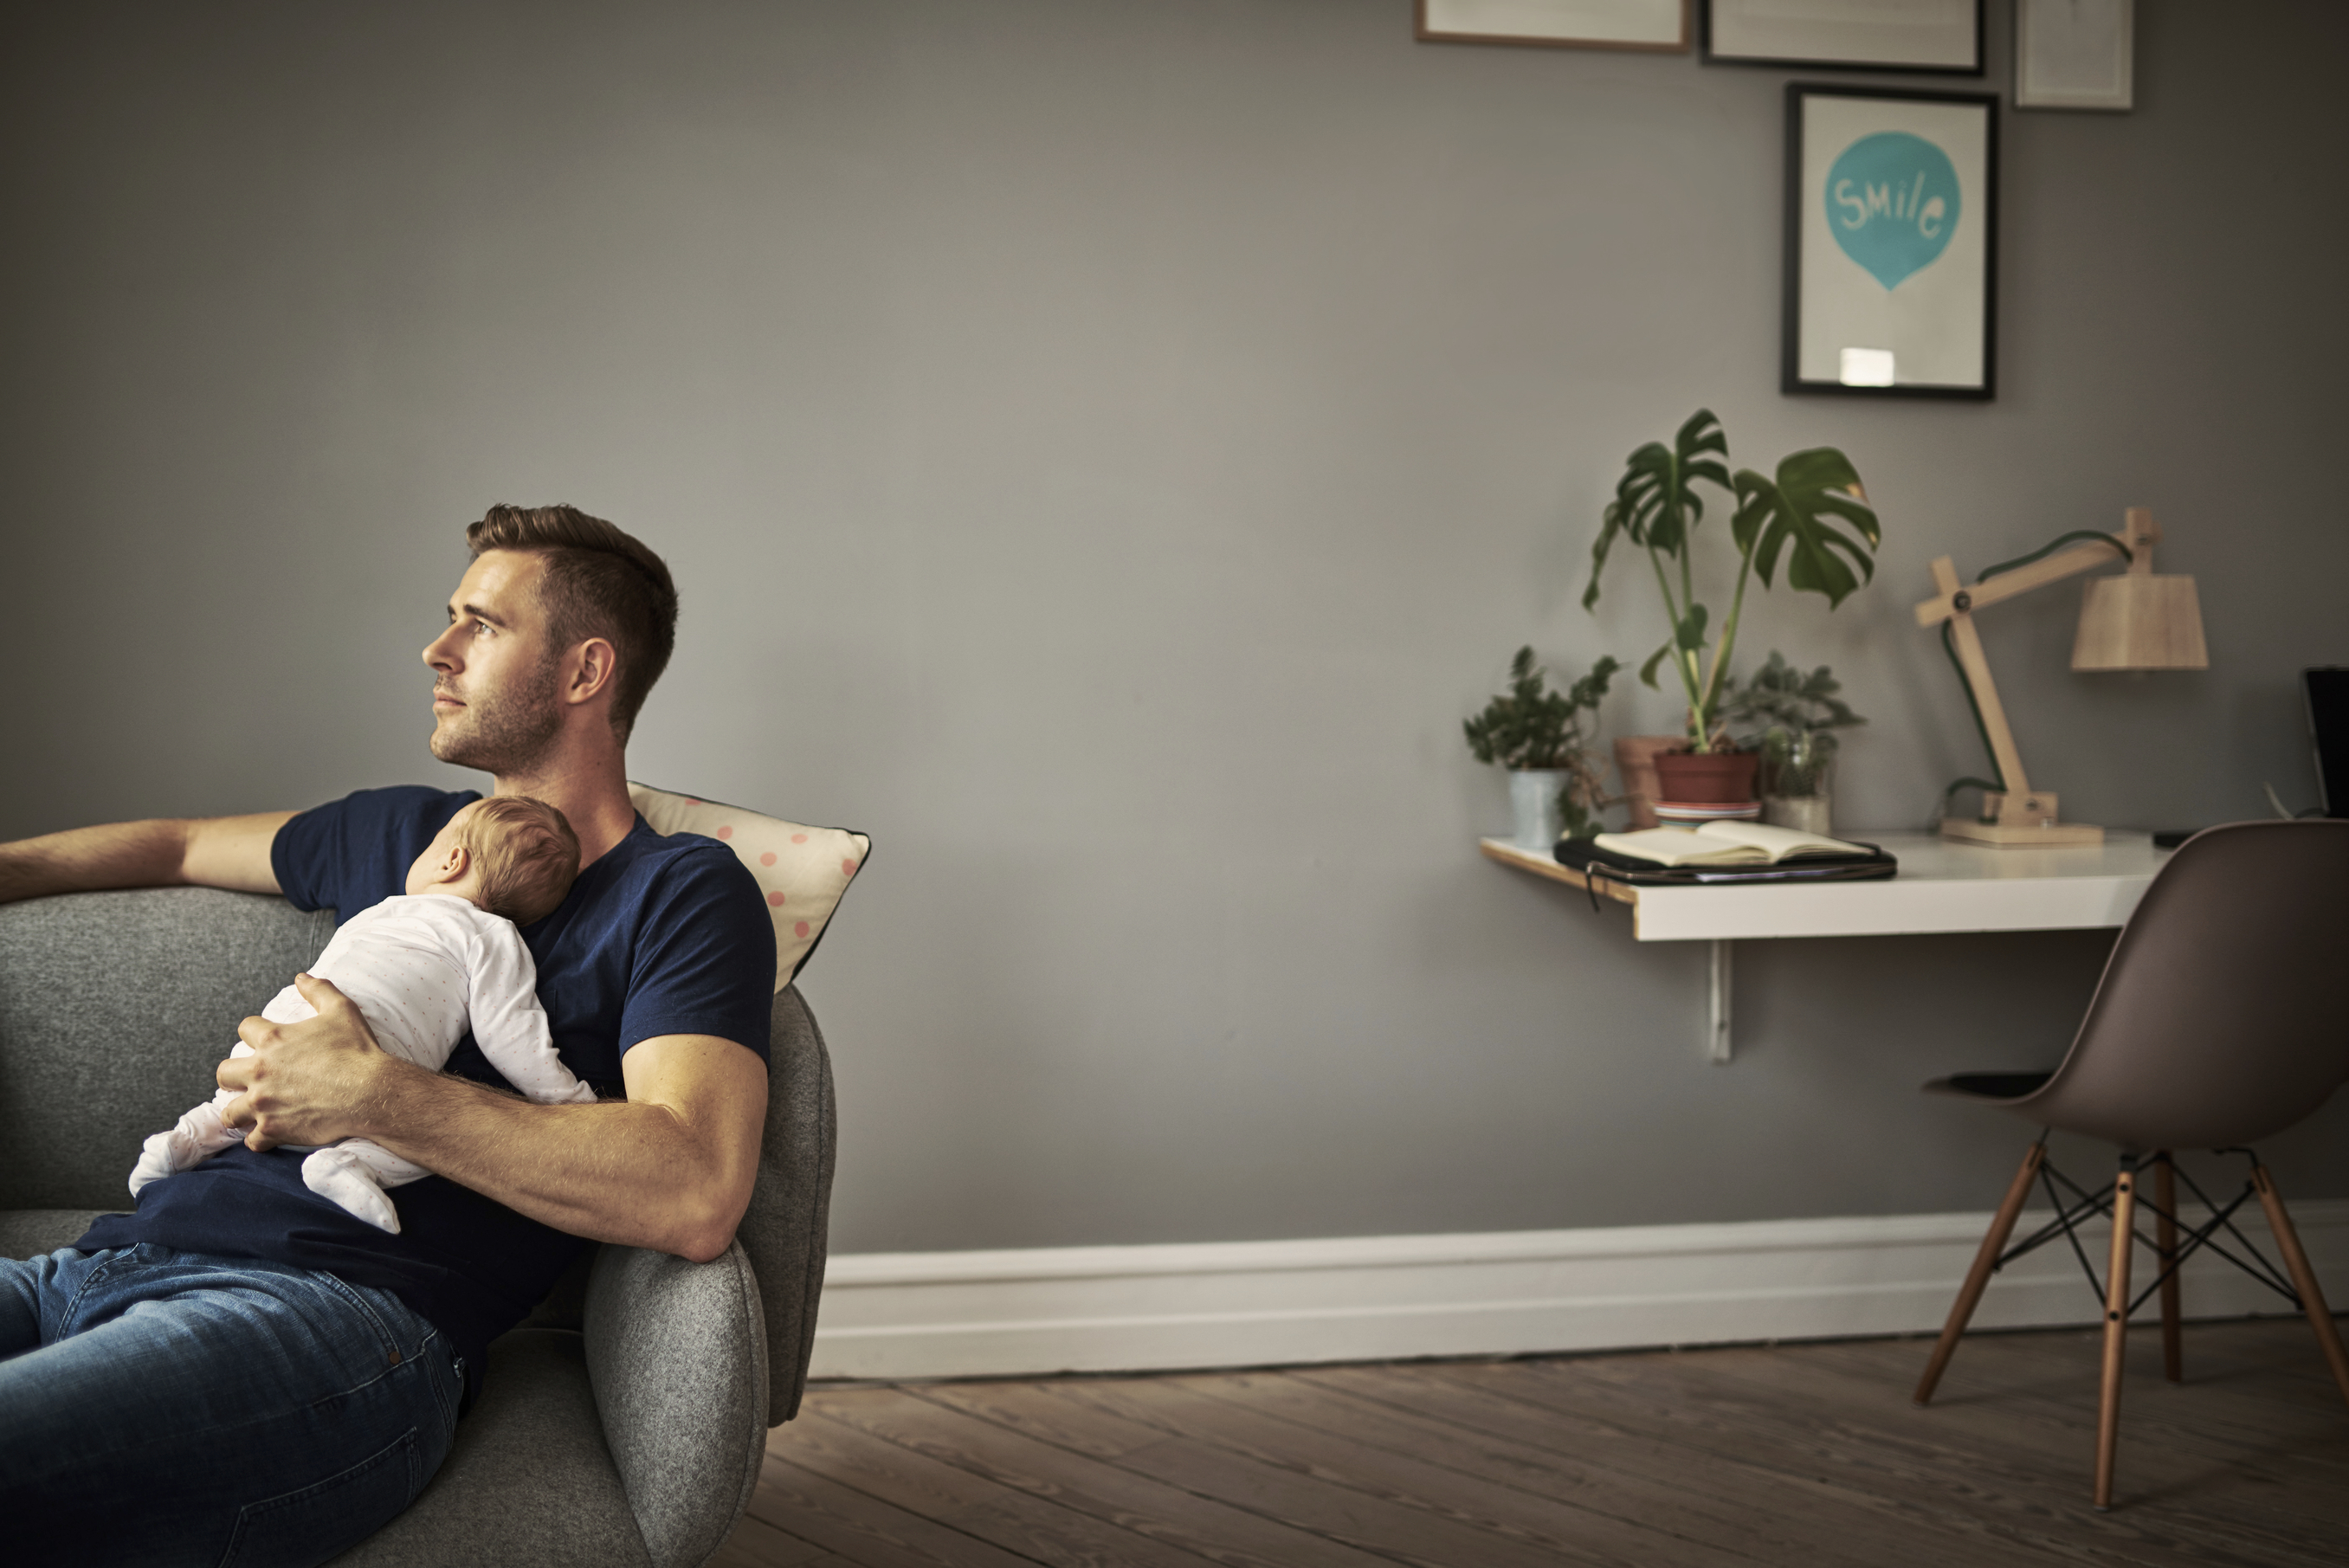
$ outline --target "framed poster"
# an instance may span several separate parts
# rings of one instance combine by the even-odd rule
[[[1994,96],[1791,82],[1787,87],[1785,249],[1782,391],[1989,399],[1993,394],[1998,98]]]
[[[1415,0],[1415,36],[1418,40],[1683,52],[1690,48],[1690,11],[1694,0]]]
[[[1707,61],[1898,72],[1924,72],[1979,76],[1984,73],[1984,0],[1705,0],[1702,57]]]
[[[2014,98],[2018,108],[2128,111],[2133,106],[2133,0],[2018,0]]]

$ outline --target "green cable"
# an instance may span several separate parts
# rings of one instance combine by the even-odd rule
[[[1951,622],[1945,619],[1940,624],[1940,638],[1944,652],[1959,679],[1980,738],[1990,758],[1994,781],[1968,777],[1952,781],[1943,792],[1944,814],[1950,800],[1961,790],[1972,787],[2003,793],[2006,788],[1972,686],[1955,651]],[[1978,584],[1997,575],[2037,562],[2076,542],[2100,542],[2111,545],[2126,560],[2133,562],[2133,553],[2120,538],[2100,531],[2084,530],[2068,531],[2034,552],[1985,568],[1975,579]]]
[[[2107,543],[2119,552],[2123,558],[2133,562],[2133,553],[2119,537],[2100,531],[2083,530],[2066,532],[2035,552],[1986,568],[1978,575],[1977,583],[1985,582],[1993,576],[2042,560],[2067,544],[2076,542],[2094,541]]]

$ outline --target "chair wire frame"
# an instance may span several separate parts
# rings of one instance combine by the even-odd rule
[[[2161,1273],[2127,1304],[2131,1315],[2177,1274],[2190,1255],[2205,1247],[2284,1297],[2297,1311],[2304,1305],[2287,1276],[2232,1222],[2233,1213],[2258,1193],[2256,1184],[2247,1173],[2241,1190],[2222,1206],[2207,1194],[2166,1150],[2128,1165],[2140,1171],[2167,1166],[2212,1216],[2199,1228],[2187,1228],[2181,1216],[2162,1208],[2140,1188],[2134,1204],[2178,1228],[2178,1240],[2168,1251]],[[1993,1272],[2063,1235],[2101,1304],[2107,1293],[2077,1234],[2078,1224],[2094,1216],[2111,1217],[2116,1181],[2090,1193],[2043,1157],[2038,1179],[2055,1212],[2054,1217],[2030,1235],[2007,1246],[1992,1267]],[[2132,1241],[2163,1258],[2165,1249],[2131,1225]],[[2221,1148],[2212,1153],[2242,1155],[2255,1171],[2259,1167],[2255,1152],[2248,1148]],[[2223,1230],[2249,1256],[2238,1256],[2215,1239]],[[2058,1182],[2072,1194],[2068,1200],[2056,1190]]]

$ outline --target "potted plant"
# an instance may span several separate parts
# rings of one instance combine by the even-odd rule
[[[1744,686],[1733,686],[1721,705],[1723,718],[1760,757],[1760,790],[1765,821],[1824,836],[1831,832],[1831,774],[1839,742],[1834,731],[1868,722],[1839,698],[1840,685],[1826,665],[1807,673],[1790,666],[1775,649],[1762,670]]]
[[[1520,648],[1510,665],[1511,687],[1507,694],[1495,696],[1479,716],[1463,722],[1467,743],[1477,760],[1509,769],[1516,841],[1520,847],[1547,851],[1562,837],[1587,837],[1599,830],[1596,813],[1606,804],[1601,774],[1582,728],[1582,714],[1595,713],[1619,663],[1606,655],[1564,693],[1548,690],[1546,675],[1529,645]]]
[[[1669,662],[1688,700],[1685,752],[1656,757],[1662,793],[1670,799],[1750,800],[1758,757],[1736,751],[1719,727],[1719,710],[1748,582],[1757,574],[1767,588],[1782,564],[1790,588],[1821,593],[1834,608],[1870,576],[1880,529],[1854,468],[1844,453],[1831,448],[1806,449],[1782,459],[1772,476],[1748,469],[1730,472],[1725,436],[1713,412],[1701,408],[1680,428],[1671,446],[1651,442],[1632,452],[1593,547],[1592,573],[1582,603],[1594,607],[1610,550],[1619,537],[1647,552],[1666,613],[1668,637],[1640,669],[1641,680],[1656,687],[1658,666]],[[1695,487],[1701,481],[1725,494],[1732,506],[1727,532],[1737,561],[1729,607],[1714,635],[1709,609],[1696,596],[1694,546],[1704,507]]]

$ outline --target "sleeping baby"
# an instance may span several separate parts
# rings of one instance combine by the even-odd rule
[[[514,1088],[536,1103],[591,1103],[596,1096],[559,1060],[535,990],[535,965],[517,928],[544,918],[560,904],[578,872],[578,840],[559,810],[524,796],[492,796],[462,807],[409,868],[406,896],[391,897],[342,923],[309,973],[336,985],[357,1006],[383,1049],[431,1070],[441,1068],[469,1026],[481,1052]],[[398,1217],[386,1191],[430,1173],[365,1138],[347,1138],[308,1152],[301,1167],[307,1187],[385,1232],[398,1233]],[[129,1182],[132,1193],[243,1140],[243,1132],[223,1122],[221,1109],[236,1097],[225,1088],[148,1140]],[[289,984],[263,1010],[262,1016],[282,1025],[312,1018],[316,1011]],[[251,1047],[239,1042],[230,1056],[251,1056]]]

